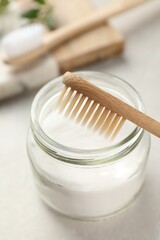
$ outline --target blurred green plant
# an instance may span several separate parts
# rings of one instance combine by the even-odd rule
[[[5,10],[7,7],[9,3],[9,0],[0,0],[0,14],[2,14]]]
[[[28,9],[21,14],[21,17],[26,19],[30,22],[40,22],[44,24],[51,30],[53,30],[55,27],[55,22],[53,16],[53,6],[46,1],[48,0],[33,0],[30,2],[35,4],[30,4],[35,6]],[[5,12],[6,9],[10,2],[9,0],[0,0],[0,14]]]
[[[33,0],[37,5],[37,7],[36,8],[32,8],[28,10],[23,13],[22,12],[22,17],[27,19],[32,22],[34,21],[38,21],[43,23],[51,30],[53,30],[55,27],[55,23],[53,17],[53,6],[50,5],[47,1],[48,0]]]

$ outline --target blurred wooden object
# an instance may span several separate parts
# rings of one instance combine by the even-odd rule
[[[81,35],[67,42],[53,51],[53,55],[56,59],[59,65],[61,71],[64,72],[68,70],[72,70],[78,67],[84,66],[84,65],[95,61],[99,59],[110,57],[122,51],[124,42],[123,38],[121,34],[111,27],[105,22],[102,26]],[[88,0],[51,0],[54,6],[54,12],[57,25],[59,27],[77,20],[78,19],[83,17],[88,14],[92,11],[95,11],[90,1]]]

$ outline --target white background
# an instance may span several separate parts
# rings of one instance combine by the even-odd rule
[[[5,101],[0,104],[0,240],[83,240],[160,240],[160,140],[152,135],[152,144],[147,171],[147,175],[144,187],[137,199],[126,211],[105,221],[92,223],[82,222],[65,219],[56,215],[47,208],[40,199],[37,193],[34,183],[26,151],[26,136],[29,125],[30,109],[31,103],[36,92],[37,91]],[[82,69],[110,72],[125,79],[135,87],[142,97],[146,106],[148,114],[160,121],[160,2],[153,1],[132,11],[116,18],[109,22],[122,32],[126,40],[125,50],[123,54],[113,59],[102,61],[93,65],[88,66]],[[94,0],[99,6],[107,1],[101,1]]]

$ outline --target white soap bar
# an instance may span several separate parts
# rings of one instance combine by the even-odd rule
[[[23,86],[19,83],[14,75],[12,75],[12,74],[7,66],[1,62],[0,63],[0,95],[0,100],[13,96],[19,94],[23,92]]]
[[[59,73],[59,67],[56,60],[52,57],[53,56],[48,55],[42,58],[34,64],[20,72],[16,73],[12,72],[9,66],[5,65],[2,61],[3,58],[1,54],[0,55],[0,85],[0,100],[19,94],[26,90],[28,90],[40,87],[45,84],[49,81],[56,77]]]
[[[57,61],[50,55],[48,55],[40,59],[34,64],[28,68],[25,69],[19,73],[16,74],[16,76],[19,82],[20,82],[28,89],[33,89],[41,86],[45,84],[49,81],[58,76],[59,74],[59,67]]]

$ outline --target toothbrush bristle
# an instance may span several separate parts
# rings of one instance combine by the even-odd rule
[[[88,110],[90,105],[92,101],[92,100],[88,98],[85,103],[78,116],[76,120],[77,123],[80,122],[85,115],[87,111]]]
[[[104,107],[99,104],[92,117],[90,120],[88,125],[86,125],[90,128],[92,128],[94,126],[98,119],[103,109],[103,108]]]
[[[66,93],[67,89],[66,85],[60,94],[56,102],[55,107],[56,108],[59,106],[61,101]]]
[[[86,98],[84,95],[81,95],[79,101],[78,100],[77,104],[73,110],[73,111],[70,116],[71,119],[75,118],[77,115],[80,109]]]
[[[65,113],[65,115],[67,118],[72,111],[75,106],[77,101],[80,96],[80,94],[76,92],[68,107]]]
[[[61,93],[60,94],[56,102],[55,106],[58,111],[64,113],[65,116],[75,120],[77,123],[81,123],[82,126],[87,127],[94,131],[98,132],[98,134],[102,135],[105,137],[110,137],[112,141],[117,135],[121,129],[125,121],[125,119],[116,113],[111,111],[97,102],[84,95],[83,94],[71,89],[71,88],[65,86]]]
[[[108,129],[107,128],[106,135],[111,135],[115,128],[120,118],[120,116],[119,116],[116,114],[115,114],[112,121],[111,122]]]
[[[39,23],[34,23],[20,28],[11,32],[5,36],[2,40],[2,46],[8,57],[13,58],[17,57],[32,51],[33,50],[41,46],[43,39],[44,34],[46,30],[45,29],[44,25],[43,25]]]
[[[91,106],[84,118],[82,122],[82,126],[86,126],[93,113],[97,107],[98,105],[99,104],[93,101]]]
[[[116,127],[114,130],[114,131],[111,137],[112,140],[115,138],[123,126],[126,120],[122,117],[121,118]]]
[[[94,131],[100,131],[98,130],[102,127],[100,126],[103,126],[105,120],[108,114],[108,112],[109,110],[105,108],[103,108],[103,111],[99,118],[94,127]]]
[[[70,88],[66,95],[61,102],[59,110],[61,112],[65,109],[67,104],[71,97],[73,93],[73,92]]]
[[[105,122],[105,126],[104,133],[106,136],[107,134],[114,119],[116,115],[114,112],[110,111],[110,112]]]

